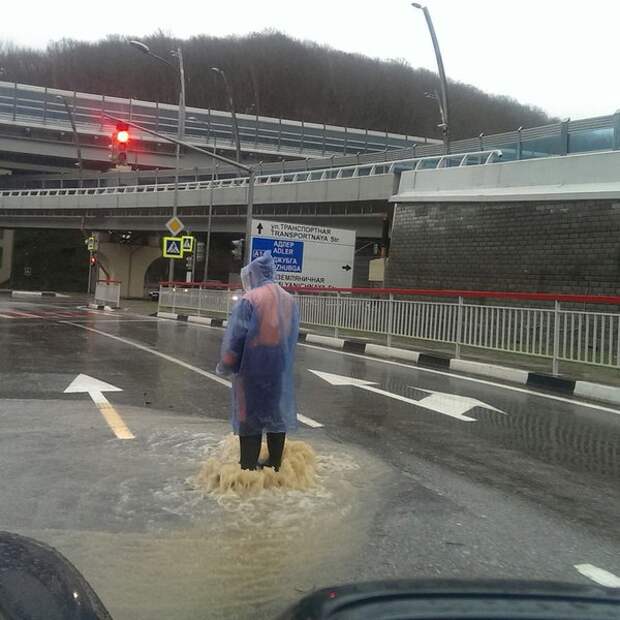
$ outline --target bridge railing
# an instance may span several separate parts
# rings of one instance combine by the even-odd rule
[[[398,173],[407,170],[424,170],[477,165],[488,165],[502,160],[503,151],[496,149],[491,150],[412,158],[386,162],[358,164],[331,168],[286,173],[258,175],[254,178],[256,186],[347,179]],[[153,184],[103,187],[36,189],[25,190],[15,189],[0,191],[0,197],[73,196],[88,196],[169,191],[175,191],[175,183]],[[178,187],[179,191],[201,190],[213,188],[245,187],[249,181],[247,176],[241,177],[179,183]]]
[[[597,296],[507,292],[403,289],[328,289],[289,288],[298,301],[302,326],[330,332],[336,339],[345,335],[360,336],[389,347],[397,346],[408,347],[431,342],[452,346],[457,359],[466,351],[479,349],[525,355],[550,360],[553,374],[558,374],[560,362],[572,362],[620,369],[620,296]],[[215,313],[226,316],[241,293],[225,286],[179,283],[161,283],[159,306],[183,314],[204,314]]]
[[[132,99],[128,99],[0,81],[0,116],[13,122],[32,122],[52,127],[61,126],[69,127],[69,119],[62,98],[67,100],[80,132],[109,135],[109,122],[104,120],[104,114],[133,120],[152,130],[177,136],[178,109],[176,105]],[[237,116],[242,149],[305,154],[316,156],[362,152],[374,152],[421,143],[436,143],[440,141],[393,133],[328,125],[239,113]],[[217,110],[187,107],[185,137],[195,143],[220,148],[235,149],[231,113]]]

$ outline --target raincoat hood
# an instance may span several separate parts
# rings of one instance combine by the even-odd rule
[[[248,291],[269,282],[273,282],[275,277],[275,264],[271,252],[268,251],[255,259],[248,265],[241,270],[241,278],[244,290]]]

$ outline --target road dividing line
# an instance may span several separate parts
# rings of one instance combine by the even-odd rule
[[[90,394],[93,401],[103,416],[112,431],[118,439],[134,439],[135,437],[123,420],[111,404],[102,393],[92,392]]]
[[[0,313],[0,318],[11,319],[15,319],[16,317],[12,315],[4,314]]]
[[[145,345],[140,344],[128,339],[113,335],[97,329],[69,321],[60,321],[60,323],[73,326],[114,340],[152,354],[184,368],[192,371],[229,388],[232,386],[231,382],[214,374],[192,365],[179,359],[156,350]],[[312,428],[322,428],[322,424],[304,415],[298,414],[298,420]]]
[[[312,428],[321,428],[325,426],[323,424],[312,419],[299,413],[297,415],[298,420],[303,423]]]
[[[603,569],[597,567],[591,564],[579,564],[574,567],[579,573],[602,586],[614,588],[620,588],[620,578],[612,573]]]

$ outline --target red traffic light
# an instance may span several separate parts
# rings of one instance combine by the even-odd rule
[[[96,257],[95,255],[91,255],[90,258],[90,265],[92,266],[96,265],[97,261]]]
[[[116,126],[115,141],[121,146],[126,146],[129,141],[129,125],[124,122],[118,122]]]

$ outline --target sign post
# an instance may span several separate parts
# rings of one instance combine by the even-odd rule
[[[252,260],[267,251],[271,252],[275,262],[278,282],[283,286],[294,286],[348,288],[352,288],[355,245],[356,235],[355,231],[324,227],[307,224],[291,223],[261,220],[252,220],[251,255]]]
[[[183,255],[186,255],[186,282],[193,282],[194,262],[195,255],[194,254],[195,238],[190,235],[185,235],[181,237],[182,243],[182,247]]]

